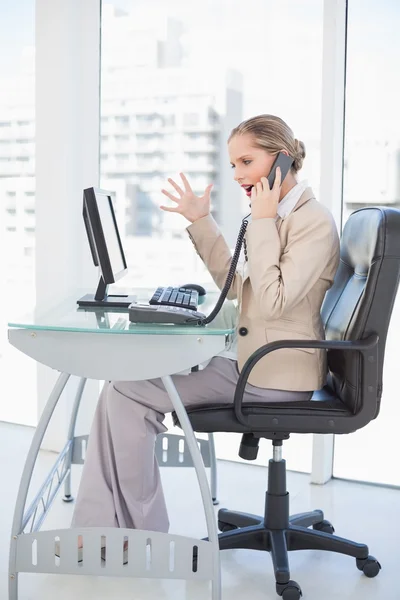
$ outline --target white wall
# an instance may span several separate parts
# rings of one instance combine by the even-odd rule
[[[40,313],[60,303],[68,297],[77,298],[83,285],[95,287],[98,273],[90,262],[82,219],[82,188],[99,185],[99,119],[100,61],[100,0],[36,0],[36,273],[36,312]],[[58,408],[44,445],[48,449],[59,449],[65,441],[66,409],[71,404],[72,389]],[[58,374],[43,366],[38,365],[38,410],[40,415]],[[97,397],[98,383],[92,382],[85,395],[93,401]]]

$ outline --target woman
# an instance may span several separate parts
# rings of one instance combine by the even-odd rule
[[[334,221],[329,211],[317,202],[306,182],[298,182],[297,177],[305,156],[304,144],[293,137],[291,129],[278,117],[262,115],[243,122],[233,130],[228,141],[230,158],[235,179],[251,200],[251,219],[246,234],[247,260],[243,274],[236,273],[228,298],[239,298],[237,354],[214,357],[205,368],[188,376],[176,374],[172,379],[185,406],[219,401],[224,397],[232,401],[240,370],[249,355],[267,342],[283,339],[322,339],[324,334],[319,312],[326,292],[332,284],[339,260],[339,241]],[[106,383],[100,397],[91,432],[73,520],[73,527],[96,526],[134,528],[167,532],[169,524],[154,448],[156,436],[167,429],[162,424],[164,417],[173,407],[160,379],[150,381]],[[252,371],[243,401],[276,401],[309,399],[312,391],[324,385],[327,371],[325,352],[312,349],[282,349],[263,358]],[[189,236],[218,286],[223,287],[230,264],[230,251],[210,212],[210,184],[201,198],[195,196],[186,177],[182,174],[182,187],[169,179],[177,194],[161,191],[175,203],[174,207],[162,206],[163,210],[180,213],[191,222],[188,229]],[[266,178],[275,157],[281,151],[294,158],[293,166],[281,184],[279,169],[271,191]]]

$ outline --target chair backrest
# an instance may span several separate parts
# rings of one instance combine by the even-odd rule
[[[366,338],[374,332],[379,335],[378,356],[378,408],[382,393],[382,374],[386,339],[393,306],[398,288],[400,268],[400,210],[381,207],[359,209],[350,216],[344,228],[341,240],[340,263],[332,288],[327,292],[322,309],[322,318],[325,326],[326,340],[353,340]],[[329,383],[344,403],[356,414],[362,401],[360,381],[362,376],[362,361],[358,352],[328,351]]]

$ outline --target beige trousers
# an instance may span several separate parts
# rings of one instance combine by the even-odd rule
[[[124,382],[110,382],[105,384],[100,396],[89,439],[83,471],[72,523],[72,527],[102,526],[130,528],[167,532],[169,527],[168,516],[161,484],[159,469],[154,451],[156,435],[166,430],[163,422],[165,413],[173,411],[172,403],[160,379],[146,381]],[[188,375],[174,375],[172,379],[183,403],[186,407],[203,403],[233,403],[234,392],[239,375],[236,361],[221,357],[214,357],[205,369]],[[247,384],[244,401],[261,401],[306,400],[310,398],[310,392],[290,392],[260,388]]]

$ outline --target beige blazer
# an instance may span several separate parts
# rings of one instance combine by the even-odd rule
[[[230,299],[238,298],[239,305],[238,342],[238,366],[240,371],[249,356],[266,343],[286,339],[312,340],[324,338],[324,331],[320,315],[320,310],[326,291],[331,287],[339,262],[339,238],[334,220],[330,212],[316,200],[311,188],[307,188],[290,214],[284,219],[265,218],[252,221],[248,226],[246,234],[248,261],[247,277],[243,278],[237,271],[228,295]],[[325,351],[312,349],[280,349],[261,359],[253,369],[249,378],[250,383],[258,387],[286,390],[309,391],[320,389],[326,382],[327,367]],[[219,288],[223,288],[231,261],[231,254],[226,242],[214,219],[210,215],[200,219],[189,226],[187,230],[197,252],[201,257]]]

